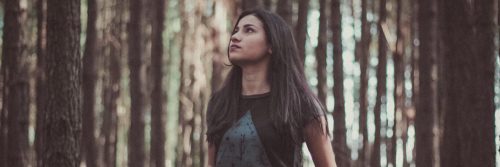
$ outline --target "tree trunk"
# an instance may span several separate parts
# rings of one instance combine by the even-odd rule
[[[334,123],[334,139],[332,144],[335,155],[336,162],[338,166],[346,167],[350,166],[350,152],[346,142],[346,132],[345,111],[344,88],[343,84],[344,80],[343,61],[342,55],[343,51],[342,42],[341,11],[341,0],[333,0],[331,3],[331,30],[333,34],[332,39],[333,44],[334,80],[334,88],[333,92],[335,101],[335,105],[333,113]]]
[[[306,53],[305,48],[307,33],[307,22],[308,18],[309,2],[311,0],[300,0],[299,3],[298,16],[297,23],[295,26],[295,37],[297,44],[299,54],[301,58],[303,65],[305,61],[305,55]]]
[[[8,90],[6,89],[5,89],[7,81],[6,67],[8,63],[7,64],[8,60],[6,57],[8,56],[1,56],[1,66],[0,68],[2,84],[0,88],[2,89],[2,106],[0,116],[0,167],[4,167],[6,166],[7,156],[6,157],[7,151],[6,153],[7,148],[6,141],[7,141],[6,136],[7,138],[7,122],[6,124],[7,118],[7,105],[8,98],[6,98],[8,94]]]
[[[20,9],[20,0],[11,0],[5,2],[5,16],[4,20],[5,25],[4,29],[2,55],[6,56],[5,77],[6,78],[5,82],[4,89],[9,91],[4,100],[9,99],[2,104],[6,104],[7,120],[6,166],[13,167],[29,166],[29,142],[28,137],[29,115],[29,82],[25,57],[21,52],[22,38],[21,39],[22,31],[21,24],[23,11]]]
[[[96,25],[97,17],[97,4],[96,0],[87,0],[88,5],[87,16],[88,19],[87,24],[87,29],[86,34],[87,34],[83,59],[83,118],[82,148],[82,158],[85,158],[86,166],[91,167],[97,167],[97,150],[94,133],[95,129],[95,122],[94,118],[95,114],[95,97],[96,95],[95,90],[97,78],[96,59],[97,29]]]
[[[145,124],[144,120],[145,104],[144,99],[145,97],[144,92],[143,75],[145,74],[143,71],[143,60],[141,50],[142,46],[141,25],[142,1],[138,0],[130,0],[130,4],[129,8],[130,12],[130,21],[128,27],[129,52],[128,63],[130,71],[130,85],[131,107],[129,138],[128,161],[129,167],[140,167],[144,166],[145,158],[145,134],[144,130]]]
[[[201,20],[202,14],[200,6],[204,6],[205,2],[201,0],[189,1],[195,5],[195,11],[189,13],[186,9],[186,1],[179,1],[180,13],[183,29],[181,33],[181,62],[180,67],[181,75],[181,79],[179,94],[179,123],[177,155],[176,166],[202,166],[205,160],[206,146],[202,132],[205,130],[202,126],[202,120],[205,116],[204,110],[210,94],[209,88],[207,84],[209,81],[206,72],[209,70],[204,67],[210,67],[210,58],[204,56],[207,51],[206,45],[212,45],[204,40],[207,39],[206,28]],[[195,51],[191,48],[197,48]]]
[[[47,0],[47,8],[47,82],[48,88],[47,97],[47,104],[45,112],[43,116],[42,134],[44,139],[42,159],[41,167],[66,166],[76,167],[79,166],[80,159],[79,155],[80,151],[80,138],[82,127],[81,116],[82,112],[81,107],[81,69],[80,46],[80,0],[68,0],[64,1],[52,0]]]
[[[390,147],[390,152],[388,152],[388,163],[390,163],[394,166],[396,166],[396,162],[397,148],[398,147],[397,140],[404,135],[404,124],[403,120],[405,116],[405,89],[404,85],[405,79],[404,75],[405,73],[405,53],[404,49],[405,45],[404,43],[405,39],[402,30],[402,9],[403,5],[402,0],[397,0],[397,6],[396,10],[397,14],[396,19],[396,24],[397,28],[396,37],[395,50],[393,54],[394,74],[394,105],[394,118],[392,130],[393,135],[392,135]]]
[[[445,65],[446,71],[448,75],[445,76],[447,87],[444,129],[442,150],[441,151],[441,166],[446,167],[453,166],[457,167],[466,166],[495,166],[495,141],[494,112],[495,108],[494,101],[494,73],[495,75],[494,56],[495,45],[494,42],[494,0],[482,1],[476,1],[471,4],[467,2],[449,1],[444,1],[444,5],[448,7],[444,9],[444,43],[447,49],[444,54],[446,58]]]
[[[152,130],[151,137],[151,150],[150,154],[151,160],[150,165],[156,167],[165,167],[165,139],[166,137],[165,130],[164,104],[165,100],[163,88],[163,73],[162,69],[163,59],[163,40],[162,36],[164,28],[165,12],[166,5],[169,2],[165,0],[155,0],[154,3],[155,9],[154,9],[152,29],[151,61],[152,65],[153,77],[153,90],[151,96],[151,116],[152,120],[151,125]]]
[[[241,7],[243,10],[247,10],[252,9],[257,7],[262,6],[261,1],[259,0],[241,0]]]
[[[109,51],[108,60],[109,64],[107,66],[108,82],[105,82],[104,105],[105,110],[104,113],[102,133],[104,136],[103,161],[104,166],[116,166],[117,149],[118,129],[117,103],[121,93],[121,88],[120,84],[122,72],[122,55],[124,55],[125,44],[121,34],[124,32],[124,24],[123,20],[125,5],[117,0],[113,0],[112,3],[112,17],[110,25],[110,39],[106,40],[106,46]]]
[[[386,75],[387,63],[387,41],[384,35],[383,31],[382,26],[385,22],[387,16],[386,5],[386,0],[380,0],[379,12],[378,29],[378,43],[379,47],[378,54],[378,62],[376,76],[377,74],[377,90],[376,101],[374,109],[375,127],[375,138],[373,146],[372,154],[371,159],[371,167],[380,167],[381,158],[380,155],[380,151],[381,135],[380,131],[381,127],[381,113],[383,102],[384,104],[386,100],[385,96],[386,88],[386,79],[387,73]]]
[[[7,118],[7,111],[6,106],[7,108],[6,102],[8,101],[6,97],[7,97],[7,92],[9,91],[4,88],[4,85],[6,85],[6,71],[5,67],[7,63],[6,62],[6,56],[2,56],[2,65],[1,69],[2,77],[2,107],[0,115],[0,167],[4,167],[6,166],[7,156],[6,157],[7,151],[6,153],[7,148],[6,141],[7,141],[6,136],[7,138],[7,122],[6,124]]]
[[[317,86],[318,92],[318,97],[320,101],[323,105],[326,105],[326,100],[328,88],[327,87],[326,61],[326,48],[328,40],[327,35],[327,22],[327,12],[326,14],[327,9],[326,0],[320,0],[320,7],[319,12],[320,10],[319,27],[318,34],[320,34],[318,37],[318,44],[315,51],[316,51],[316,59],[317,64],[316,68],[318,82]]]
[[[359,154],[360,158],[359,159],[360,166],[368,166],[369,158],[369,150],[368,133],[367,126],[368,104],[367,94],[368,86],[368,61],[370,56],[369,51],[369,46],[371,39],[369,29],[369,24],[367,20],[367,0],[362,0],[361,3],[361,36],[361,41],[357,46],[356,50],[358,50],[360,63],[360,95],[359,99],[360,103],[360,132],[362,136],[363,141],[362,142],[362,146],[361,150]]]
[[[413,88],[419,91],[413,95],[418,93],[416,106],[416,116],[415,123],[416,139],[415,144],[416,148],[416,158],[415,162],[417,167],[421,167],[434,166],[436,160],[435,157],[436,152],[434,150],[434,139],[437,134],[435,134],[435,116],[437,113],[437,96],[436,92],[437,87],[436,78],[431,77],[433,73],[437,72],[437,66],[436,66],[438,38],[437,27],[437,3],[432,0],[420,0],[418,3],[418,31],[420,41],[418,63],[418,84]]]
[[[42,116],[45,111],[46,101],[45,97],[47,96],[46,72],[46,18],[46,0],[37,0],[36,6],[37,24],[37,40],[36,45],[37,59],[36,82],[36,118],[35,141],[35,146],[36,156],[35,160],[36,166],[41,166],[41,160],[42,150],[43,140],[41,132],[42,121],[44,121]]]
[[[263,0],[263,4],[265,9],[271,11],[272,9],[272,0]]]
[[[180,69],[181,77],[180,75],[181,80],[179,92],[179,128],[178,149],[176,166],[187,166],[189,167],[194,165],[194,161],[191,155],[193,144],[191,138],[192,132],[194,128],[192,123],[194,117],[193,104],[192,99],[189,98],[189,82],[193,82],[190,77],[190,63],[193,56],[187,53],[188,48],[190,48],[188,40],[188,34],[193,33],[194,26],[192,22],[191,14],[186,9],[186,0],[182,0],[179,6],[180,8],[181,24],[184,28],[181,33],[182,34],[181,45],[181,58]]]
[[[291,28],[293,24],[293,19],[292,21],[293,15],[293,5],[292,0],[278,0],[276,9],[276,13],[282,17],[288,24]]]

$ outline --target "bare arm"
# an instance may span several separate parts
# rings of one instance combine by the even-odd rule
[[[314,163],[316,167],[336,167],[336,163],[331,143],[329,137],[326,132],[326,121],[324,116],[320,118],[322,126],[322,133],[318,130],[320,122],[312,121],[306,125],[303,132],[306,144],[312,156]]]
[[[215,145],[211,143],[209,143],[208,146],[208,167],[215,167],[215,163],[216,151]]]

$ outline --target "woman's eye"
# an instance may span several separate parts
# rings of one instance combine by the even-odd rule
[[[254,30],[250,28],[248,28],[247,27],[246,32],[254,32]]]

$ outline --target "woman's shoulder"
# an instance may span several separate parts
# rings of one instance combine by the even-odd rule
[[[304,125],[314,120],[319,120],[321,117],[326,115],[326,109],[324,105],[319,101],[319,99],[313,97],[311,98],[304,98],[302,101],[301,109],[302,119]]]

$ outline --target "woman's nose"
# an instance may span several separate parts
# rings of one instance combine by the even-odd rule
[[[232,35],[230,41],[233,42],[237,42],[241,41],[241,39],[239,35],[239,33],[236,33]]]

